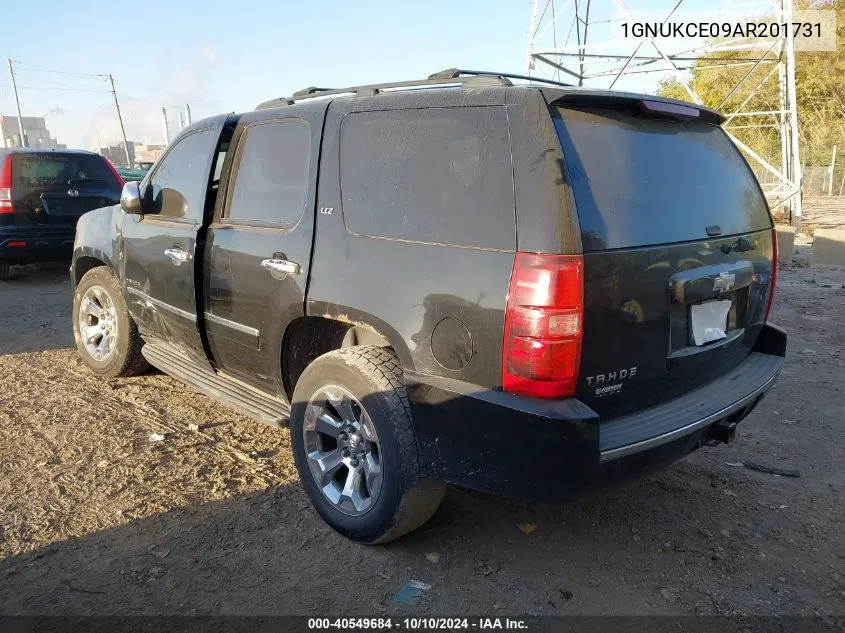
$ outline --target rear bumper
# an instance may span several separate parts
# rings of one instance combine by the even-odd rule
[[[749,358],[728,374],[678,398],[640,412],[602,423],[596,413],[578,400],[551,401],[527,399],[491,390],[482,390],[448,379],[409,375],[408,384],[414,415],[415,429],[423,460],[432,476],[460,486],[535,501],[557,503],[567,501],[601,484],[622,481],[661,467],[689,453],[713,435],[714,430],[730,429],[749,414],[775,381],[781,369],[786,349],[786,334],[779,328],[766,324]]]
[[[42,261],[69,260],[72,254],[75,235],[75,227],[63,227],[57,230],[42,230],[37,227],[0,227],[0,260],[15,263],[32,263]]]
[[[745,361],[728,374],[669,402],[629,415],[617,418],[602,425],[600,432],[600,461],[606,462],[666,444],[723,420],[742,419],[774,383],[783,363],[783,357],[756,352],[752,352]]]

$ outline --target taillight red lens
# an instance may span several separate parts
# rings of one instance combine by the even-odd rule
[[[574,395],[579,371],[583,322],[583,256],[517,253],[514,262],[505,316],[502,381],[504,390],[515,394],[546,398],[560,398]]]
[[[765,320],[768,321],[775,295],[778,266],[778,238],[776,229],[772,229],[772,262],[771,285],[765,316]]]
[[[12,188],[12,156],[7,155],[3,160],[0,166],[0,214],[9,214],[13,213]]]
[[[108,159],[104,158],[103,159],[107,164],[118,183],[121,188],[124,186],[125,182],[122,177],[112,163]]]

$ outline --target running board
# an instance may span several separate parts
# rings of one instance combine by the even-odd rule
[[[288,403],[231,377],[211,371],[201,366],[169,345],[157,343],[145,343],[142,349],[142,353],[149,363],[160,370],[208,396],[260,422],[276,427],[287,425],[290,409]]]

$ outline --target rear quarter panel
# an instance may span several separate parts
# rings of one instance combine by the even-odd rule
[[[384,336],[395,350],[406,372],[449,377],[487,388],[499,386],[501,381],[501,351],[505,304],[514,255],[514,251],[463,247],[352,234],[345,226],[340,182],[339,131],[343,117],[351,112],[425,106],[429,103],[408,105],[404,94],[385,97],[360,97],[353,100],[335,100],[329,108],[325,127],[318,194],[315,240],[307,305],[308,315],[327,317],[370,328]],[[455,94],[461,105],[504,105],[502,92],[478,91],[476,95]],[[485,231],[483,217],[478,219],[478,231]],[[431,93],[416,98],[431,101]],[[431,102],[444,106],[444,98]]]

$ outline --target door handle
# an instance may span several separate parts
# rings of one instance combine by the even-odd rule
[[[189,252],[185,251],[180,248],[173,248],[164,250],[164,254],[169,257],[174,265],[179,266],[183,263],[188,261],[191,259],[191,255]]]
[[[270,271],[272,276],[278,279],[282,279],[289,274],[301,274],[301,268],[298,263],[283,259],[271,258],[269,259],[261,260],[261,266]]]

